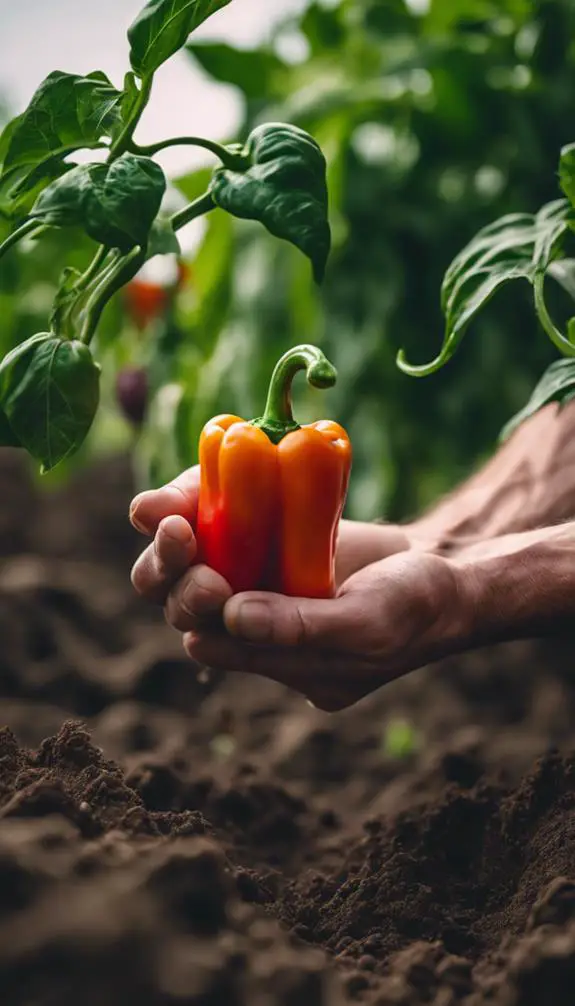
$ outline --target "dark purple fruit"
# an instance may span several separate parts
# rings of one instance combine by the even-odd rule
[[[141,368],[125,368],[118,375],[116,383],[116,397],[121,410],[125,417],[135,426],[139,426],[143,423],[147,410],[149,386],[146,371]]]

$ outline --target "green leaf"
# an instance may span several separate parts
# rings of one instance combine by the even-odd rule
[[[248,100],[267,98],[276,91],[275,83],[287,67],[277,55],[270,49],[263,48],[255,50],[238,49],[224,43],[200,43],[188,43],[186,50],[215,81],[238,87]]]
[[[55,295],[49,320],[51,330],[56,333],[60,333],[68,310],[76,298],[78,281],[82,278],[82,274],[77,268],[66,266],[62,271],[60,278],[58,290]]]
[[[571,258],[556,260],[551,264],[548,270],[549,275],[566,291],[573,300],[575,300],[575,259]]]
[[[34,94],[26,111],[7,125],[0,139],[0,151],[3,151],[0,184],[8,187],[4,189],[5,212],[24,211],[32,202],[40,188],[68,169],[62,159],[79,149],[96,147],[121,121],[122,92],[117,91],[103,73],[96,71],[86,77],[56,71],[48,76]],[[27,205],[26,196],[31,193],[31,197]],[[12,197],[14,205],[9,205]]]
[[[258,220],[275,236],[289,241],[301,250],[311,260],[316,280],[322,281],[330,249],[331,237],[328,219],[328,195],[326,179],[326,162],[320,147],[310,135],[292,124],[262,124],[250,134],[243,152],[249,165],[245,171],[217,168],[210,183],[210,192],[216,204],[233,215],[241,218]]]
[[[412,376],[426,376],[439,369],[450,360],[460,343],[471,321],[501,287],[516,279],[525,279],[532,283],[536,272],[545,272],[558,251],[560,242],[568,227],[569,206],[565,200],[558,200],[544,206],[537,214],[511,214],[482,229],[453,261],[445,274],[441,291],[441,305],[445,315],[445,328],[444,341],[439,355],[429,364],[418,366],[409,365],[401,351],[396,361],[401,370]]]
[[[552,364],[547,370],[536,387],[527,405],[513,417],[501,433],[501,439],[505,440],[516,430],[519,425],[546,405],[552,402],[558,402],[561,408],[575,397],[575,359],[560,359]]]
[[[79,225],[97,242],[126,252],[136,245],[146,246],[151,226],[159,210],[166,186],[166,181],[162,169],[149,158],[126,153],[110,164],[91,164],[78,166],[44,190],[38,199],[30,215],[45,224],[62,227]]]
[[[22,445],[14,433],[4,412],[0,409],[0,447],[21,447]]]
[[[110,165],[99,165],[92,174],[93,185],[88,200],[89,209],[86,230],[95,240],[112,247],[117,247],[125,252],[135,245],[145,246],[152,224],[158,213],[166,187],[166,179],[161,167],[149,158],[125,154]]]
[[[25,341],[6,356],[0,365],[0,405],[16,438],[41,465],[43,471],[49,471],[66,457],[76,451],[87,435],[98,407],[100,368],[95,362],[87,346],[80,342],[62,340],[48,333],[42,333]]]
[[[168,217],[157,217],[152,226],[149,235],[147,251],[147,259],[150,259],[157,255],[176,254],[181,255],[181,247],[177,236]]]
[[[14,134],[18,128],[23,118],[23,115],[19,115],[6,124],[6,125],[0,134],[0,166],[3,167],[5,158]]]
[[[561,187],[572,206],[575,207],[575,142],[563,147],[560,154],[559,175]]]
[[[543,206],[535,216],[534,231],[533,267],[535,271],[541,271],[546,272],[557,253],[560,241],[567,230],[569,225],[570,213],[568,205],[565,200],[559,199]]]
[[[129,70],[124,77],[124,86],[120,101],[119,109],[120,113],[119,120],[113,127],[110,132],[111,139],[115,140],[121,132],[125,124],[129,121],[140,96],[140,92],[135,74]]]
[[[128,30],[128,37],[130,44],[130,62],[135,73],[141,78],[147,77],[151,74],[185,44],[190,34],[209,17],[227,5],[231,0],[149,0]]]
[[[63,162],[58,155],[50,155],[31,169],[27,166],[21,166],[8,170],[0,179],[0,212],[11,219],[26,215],[34,204],[38,196],[47,185],[72,169],[76,165]]]

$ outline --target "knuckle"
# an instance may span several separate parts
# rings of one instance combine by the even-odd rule
[[[178,631],[182,632],[186,632],[192,629],[195,624],[195,619],[193,614],[189,612],[184,608],[179,600],[170,594],[164,608],[164,615],[169,625]]]

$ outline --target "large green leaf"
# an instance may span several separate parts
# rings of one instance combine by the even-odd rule
[[[47,333],[42,333],[25,341],[6,356],[0,365],[0,405],[17,440],[35,458],[41,462],[43,471],[48,471],[79,447],[88,433],[98,407],[100,369],[93,359],[88,347],[77,341],[66,341]]]
[[[439,369],[450,360],[460,343],[470,322],[500,288],[515,279],[525,279],[532,283],[536,272],[546,272],[558,249],[559,244],[568,227],[569,205],[566,200],[557,200],[545,206],[536,214],[511,214],[482,229],[453,261],[444,276],[441,293],[441,305],[445,315],[445,328],[444,341],[439,355],[429,364],[418,366],[408,364],[402,352],[398,356],[398,364],[403,371],[413,376],[425,376]]]
[[[528,403],[505,427],[501,435],[501,439],[507,439],[519,425],[550,402],[558,402],[561,407],[575,398],[575,359],[560,359],[552,364],[547,370],[536,387]]]
[[[210,43],[201,42],[187,44],[186,49],[210,76],[217,81],[238,87],[248,99],[269,98],[276,89],[276,83],[281,74],[287,69],[282,60],[270,49],[262,48],[255,50],[237,49],[225,43]]]
[[[28,165],[14,168],[9,170],[0,177],[0,212],[9,218],[16,218],[25,216],[33,205],[40,193],[53,181],[65,174],[76,165],[62,161],[62,155],[56,154],[47,157],[32,167]]]
[[[216,204],[237,217],[258,220],[275,236],[289,241],[306,254],[312,263],[315,277],[319,282],[323,277],[330,249],[331,237],[328,219],[328,195],[326,179],[326,162],[320,147],[311,136],[299,128],[289,124],[273,123],[259,126],[250,134],[244,150],[247,166],[245,171],[220,168],[215,171],[210,187],[210,192]]]
[[[68,169],[62,159],[77,149],[96,147],[103,138],[113,132],[122,119],[122,93],[115,89],[104,73],[96,71],[85,77],[56,71],[50,74],[38,88],[25,112],[7,125],[0,139],[0,150],[2,154],[1,180],[4,212],[24,211],[27,205],[31,205],[40,188]]]
[[[78,166],[42,192],[30,215],[45,224],[56,226],[81,226],[95,240],[109,247],[116,247],[125,252],[135,245],[145,246],[165,192],[166,182],[162,169],[149,158],[126,153],[110,164],[91,164]]]
[[[169,58],[185,44],[189,36],[195,29],[212,15],[227,5],[231,0],[149,0],[128,30],[128,37],[130,44],[130,59],[132,68],[141,79],[152,74]]]

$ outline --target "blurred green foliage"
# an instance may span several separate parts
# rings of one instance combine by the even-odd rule
[[[528,289],[519,285],[499,295],[475,324],[459,355],[440,374],[422,381],[404,376],[394,364],[400,346],[413,363],[431,360],[442,341],[443,325],[439,304],[440,281],[451,259],[481,227],[509,211],[533,211],[558,195],[556,171],[560,146],[574,139],[575,4],[567,0],[430,0],[428,7],[404,0],[313,0],[300,17],[286,21],[255,53],[207,41],[188,45],[189,57],[214,79],[237,88],[244,98],[244,123],[236,139],[244,140],[253,126],[266,121],[290,121],[309,131],[322,146],[328,161],[334,248],[323,288],[314,287],[308,263],[298,251],[268,235],[260,225],[234,220],[219,209],[211,213],[174,317],[150,332],[146,345],[132,333],[120,341],[121,297],[108,309],[98,347],[102,364],[146,363],[156,392],[135,456],[140,480],[158,483],[195,460],[198,434],[206,418],[223,411],[253,417],[261,412],[273,363],[288,347],[304,340],[319,343],[340,370],[337,388],[325,394],[296,388],[296,414],[301,421],[330,415],[348,428],[354,445],[354,466],[347,513],[351,516],[405,518],[429,504],[493,450],[501,426],[525,403],[542,371],[557,354],[538,332]],[[3,263],[0,280],[1,338],[12,344],[37,330],[62,264],[75,264],[67,238],[53,234],[28,262],[25,248]],[[203,168],[176,182],[189,200],[204,192],[211,172]],[[111,405],[89,442],[110,435]],[[89,254],[79,238],[75,245],[80,268]]]
[[[311,3],[301,17],[283,24],[260,51],[238,53],[221,44],[198,43],[188,46],[191,56],[215,79],[238,87],[246,99],[242,138],[255,123],[273,119],[292,121],[314,134],[328,158],[334,248],[325,285],[319,294],[312,288],[305,260],[255,227],[238,225],[214,213],[196,261],[196,296],[181,305],[181,322],[196,333],[192,340],[201,357],[186,423],[194,432],[208,415],[223,409],[250,415],[260,410],[273,360],[289,346],[303,340],[319,342],[341,372],[338,387],[320,402],[316,393],[300,403],[300,415],[333,415],[349,429],[356,452],[348,512],[355,517],[405,517],[424,507],[493,449],[501,426],[525,401],[555,351],[537,331],[527,287],[502,292],[476,322],[458,358],[435,377],[417,381],[400,374],[395,365],[396,351],[403,346],[411,362],[429,361],[440,345],[443,329],[438,295],[443,274],[453,257],[481,226],[510,211],[534,211],[558,194],[556,173],[559,148],[573,137],[575,46],[575,7],[569,0],[433,0],[425,14],[401,0],[342,0],[338,3]],[[180,181],[186,195],[194,194],[195,176]]]

